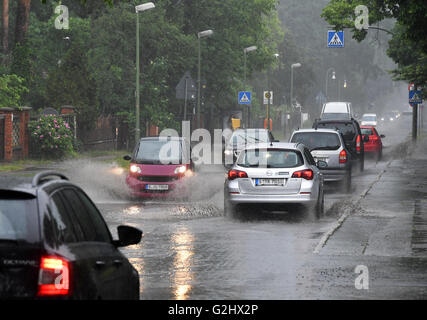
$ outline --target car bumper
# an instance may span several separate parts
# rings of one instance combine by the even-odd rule
[[[268,195],[246,194],[229,194],[229,201],[233,204],[300,204],[311,205],[316,203],[317,199],[314,199],[312,194],[303,194],[297,193],[299,194],[281,195]]]
[[[345,169],[340,169],[330,170],[332,169],[321,170],[321,172],[323,176],[325,182],[341,181],[345,179],[348,175],[350,170],[349,168],[343,168]]]
[[[364,151],[368,153],[373,152],[378,152],[381,148],[381,146],[375,145],[366,145],[365,143],[364,150]]]
[[[126,182],[130,189],[131,196],[142,198],[159,198],[179,196],[184,196],[188,194],[187,187],[183,183],[183,179],[165,182],[152,182],[142,181],[132,176],[128,175],[126,179]],[[166,185],[168,186],[167,190],[151,190],[147,189],[147,185]]]

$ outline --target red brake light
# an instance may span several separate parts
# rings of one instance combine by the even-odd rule
[[[237,178],[248,178],[248,176],[246,172],[237,170],[230,170],[228,173],[228,178],[229,180],[233,180]]]
[[[347,161],[347,154],[345,150],[342,150],[339,155],[339,163],[346,163]]]
[[[356,145],[356,151],[359,152],[361,151],[361,136],[359,135],[357,136]]]
[[[313,171],[309,169],[307,170],[303,170],[294,172],[292,176],[292,178],[302,178],[308,180],[312,180],[313,178]]]
[[[39,274],[38,291],[38,296],[65,295],[69,294],[69,283],[70,279],[69,270],[69,265],[68,261],[58,257],[42,257]]]

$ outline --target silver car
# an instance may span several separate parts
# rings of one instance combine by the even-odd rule
[[[224,167],[230,168],[235,161],[236,161],[239,154],[247,145],[259,143],[269,143],[275,141],[273,136],[271,132],[267,129],[253,128],[247,129],[238,129],[234,131],[224,147]]]
[[[338,131],[331,129],[303,129],[294,131],[289,142],[296,143],[302,143],[309,149],[315,161],[321,160],[326,162],[329,165],[325,168],[321,169],[325,181],[339,181],[343,183],[344,187],[347,192],[351,192],[351,176],[352,172],[351,159],[351,155],[346,148],[344,140],[342,136]]]
[[[242,204],[274,204],[286,207],[291,204],[299,204],[308,207],[319,217],[324,213],[324,200],[323,177],[318,167],[327,167],[326,162],[320,161],[316,164],[307,147],[298,143],[263,143],[249,146],[242,150],[236,162],[228,172],[225,183],[224,192],[224,207],[226,214],[233,214],[239,211]]]

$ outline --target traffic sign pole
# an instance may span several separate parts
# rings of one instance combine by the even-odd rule
[[[415,142],[417,141],[418,129],[418,104],[414,104],[413,106],[413,110],[412,127],[412,138],[413,142]]]

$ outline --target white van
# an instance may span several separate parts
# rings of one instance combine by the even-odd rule
[[[347,102],[328,102],[323,105],[322,111],[320,116],[321,120],[348,120],[352,118],[353,117],[351,103]]]

